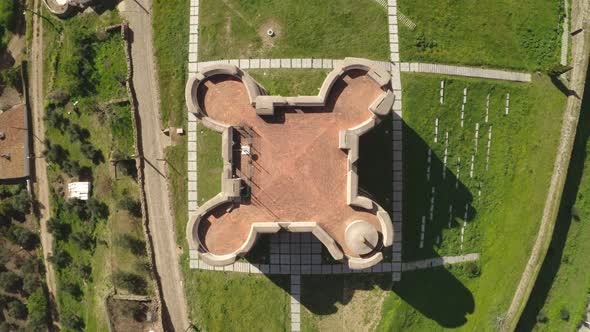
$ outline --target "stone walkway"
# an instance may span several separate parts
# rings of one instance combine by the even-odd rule
[[[290,303],[291,331],[295,332],[297,331],[301,331],[301,312],[300,308],[301,296],[301,276],[297,274],[292,274],[290,278]]]
[[[393,160],[392,205],[391,209],[392,213],[392,220],[394,227],[394,241],[392,246],[391,259],[391,263],[392,281],[401,281],[402,245],[402,220],[403,216],[402,212],[403,200],[403,159],[402,146],[403,142],[402,103],[402,93],[401,76],[399,63],[400,59],[399,50],[397,6],[397,0],[388,0],[388,28],[390,47],[390,68],[392,76],[392,90],[395,96],[395,101],[393,107],[392,123],[393,127],[392,144]],[[388,264],[372,267],[377,270],[384,270],[389,268]]]
[[[448,75],[472,77],[501,80],[523,82],[531,82],[532,79],[531,74],[527,73],[517,72],[505,70],[487,69],[474,67],[469,67],[437,64],[419,63],[401,63],[400,66],[402,72],[412,72],[427,73]]]
[[[280,58],[276,59],[268,58],[257,58],[253,59],[232,59],[209,61],[200,62],[196,64],[196,68],[200,69],[212,64],[232,64],[244,69],[332,69],[337,66],[343,60],[331,59],[305,58]],[[386,61],[373,61],[381,68],[388,70],[390,69],[390,63]]]
[[[198,194],[197,189],[198,185],[197,166],[197,119],[195,115],[191,113],[188,113],[188,128],[187,132],[188,140],[188,204],[189,216],[190,218],[190,213],[196,211],[198,206]],[[189,75],[197,73],[198,47],[198,33],[199,11],[199,0],[191,0],[190,3],[189,54],[189,58],[188,59],[189,65],[188,69]]]

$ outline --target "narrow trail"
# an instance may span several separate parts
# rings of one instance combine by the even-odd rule
[[[502,325],[502,331],[513,331],[529,298],[546,254],[553,232],[573,147],[584,91],[590,51],[590,1],[586,0],[574,0],[572,4],[572,30],[586,28],[572,37],[572,63],[573,69],[569,89],[572,91],[568,97],[566,109],[564,113],[560,140],[548,193],[538,234],[530,256]]]
[[[56,305],[56,280],[54,266],[47,260],[53,251],[53,239],[52,234],[48,231],[47,222],[50,216],[50,211],[46,161],[42,156],[45,133],[43,118],[44,114],[43,99],[44,101],[43,86],[43,20],[37,15],[33,15],[33,27],[31,51],[30,92],[31,100],[33,135],[35,174],[34,179],[35,183],[36,198],[38,202],[38,208],[40,227],[40,235],[46,272],[46,280],[49,296],[53,305]],[[42,0],[34,0],[34,12],[40,12],[42,4]]]

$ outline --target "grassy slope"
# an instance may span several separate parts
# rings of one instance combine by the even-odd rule
[[[442,77],[404,74],[404,119],[407,125],[405,133],[406,188],[413,188],[405,194],[404,259],[408,260],[439,255],[455,255],[464,252],[481,252],[482,277],[472,280],[463,280],[451,270],[442,279],[433,272],[424,271],[405,275],[397,290],[387,299],[383,314],[382,329],[403,328],[410,330],[439,329],[443,327],[462,327],[468,330],[494,330],[494,321],[506,310],[533,243],[522,239],[533,239],[538,226],[552,168],[559,130],[561,114],[565,99],[546,78],[536,78],[531,85],[469,79],[446,78],[445,105],[438,105],[438,91]],[[428,221],[424,249],[418,248],[421,216],[428,216],[431,185],[436,187],[437,195],[433,222]],[[485,147],[489,126],[484,123],[486,96],[490,92],[490,125],[494,126],[489,170],[485,172]],[[476,153],[474,179],[468,178],[470,158],[474,151],[475,122],[480,124],[478,153]],[[449,131],[449,155],[446,180],[442,180],[444,146],[441,141],[445,131]],[[470,203],[464,249],[460,251],[460,231],[467,201]],[[433,148],[432,182],[425,181],[427,148]],[[465,110],[465,127],[461,130],[459,117],[464,87],[468,87],[468,100]],[[423,290],[415,291],[416,279],[423,284],[435,283],[441,286],[430,290],[430,295],[425,299]],[[455,163],[458,157],[462,159],[459,188],[455,190],[456,172]],[[458,304],[443,294],[448,289],[455,289],[462,302]],[[511,94],[510,116],[503,116],[506,92]],[[439,144],[433,143],[434,119],[439,118]],[[448,204],[454,205],[452,228],[448,228]],[[478,189],[481,182],[482,196],[478,197]],[[436,243],[440,235],[441,243]]]
[[[115,245],[119,235],[126,233],[143,239],[141,223],[118,209],[117,202],[126,194],[138,199],[138,186],[129,176],[115,181],[109,171],[109,165],[104,163],[95,165],[82,156],[79,142],[71,143],[68,137],[55,128],[47,127],[46,137],[54,144],[59,144],[67,149],[71,160],[78,160],[82,166],[90,167],[93,174],[94,197],[108,205],[110,212],[109,220],[98,223],[92,235],[97,239],[94,251],[81,250],[69,240],[56,242],[57,246],[65,248],[72,257],[74,262],[68,267],[58,272],[58,287],[62,288],[65,283],[73,283],[82,286],[83,296],[78,299],[65,291],[60,291],[57,296],[61,315],[67,312],[78,314],[83,319],[87,330],[104,330],[108,328],[102,298],[111,290],[110,273],[116,268],[141,274],[148,278],[148,273],[137,269],[136,263],[144,261]],[[72,92],[76,99],[81,101],[80,116],[73,113],[69,116],[69,120],[89,130],[90,136],[89,140],[107,159],[113,147],[125,153],[133,152],[133,139],[128,105],[112,107],[113,112],[110,118],[105,121],[111,125],[99,126],[95,124],[106,122],[89,110],[88,105],[105,102],[111,99],[126,98],[125,88],[117,81],[126,74],[126,66],[122,41],[115,33],[103,42],[94,42],[90,47],[88,86],[94,93],[90,96],[78,96],[81,91]],[[91,14],[76,17],[66,21],[60,21],[52,18],[53,26],[45,25],[45,91],[52,91],[67,84],[60,61],[70,56],[76,45],[72,45],[71,38],[80,31],[89,31],[93,33],[98,28],[117,23],[119,19],[115,12],[107,12],[100,16]],[[64,199],[59,195],[52,195],[52,216],[62,215],[60,220],[71,225],[73,231],[89,232],[89,228],[77,216],[65,213],[60,209]],[[56,190],[60,185],[59,178],[64,176],[56,165],[49,165],[48,175]],[[83,280],[77,268],[84,265],[89,265],[93,268],[90,278]],[[59,40],[56,28],[64,33],[63,43],[55,42]],[[52,17],[45,11],[46,17]]]
[[[587,259],[590,254],[590,228],[588,224],[590,217],[590,158],[590,146],[589,142],[590,132],[589,112],[590,108],[590,90],[586,89],[574,148],[558,216],[555,231],[547,254],[530,298],[519,322],[519,328],[523,330],[556,331],[571,331],[575,330],[585,311],[590,291],[590,272]],[[560,319],[560,312],[564,307],[570,314],[570,320]],[[547,322],[537,322],[537,316],[547,316]]]
[[[389,59],[387,28],[387,19],[385,10],[373,0],[340,0],[321,2],[311,0],[295,1],[265,0],[246,1],[230,0],[223,1],[211,0],[202,0],[200,10],[199,57],[200,61],[227,58],[269,57],[282,58],[310,57],[329,58],[342,58],[346,56],[356,56],[382,60]],[[270,26],[278,33],[272,41],[274,45],[266,45],[262,38]]]
[[[398,9],[418,26],[413,32],[400,23],[400,48],[402,61],[415,61],[466,64],[532,70],[542,69],[559,61],[561,29],[561,20],[563,1],[553,0],[488,0],[478,1],[466,0],[452,1],[448,0],[438,1],[435,7],[430,0],[400,0]],[[417,41],[421,36],[426,43],[436,42],[436,47],[418,47]]]

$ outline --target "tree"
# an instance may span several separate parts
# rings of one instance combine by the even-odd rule
[[[18,300],[14,300],[9,303],[7,307],[8,309],[8,314],[13,318],[21,320],[26,318],[27,316],[27,309],[23,303]]]
[[[90,216],[89,213],[88,204],[83,201],[76,198],[72,198],[65,202],[64,206],[64,210],[68,213],[76,215],[82,220],[88,220]]]
[[[105,220],[108,218],[109,214],[109,210],[108,206],[104,203],[94,198],[90,198],[87,202],[87,206],[89,211],[91,215],[94,220]]]
[[[22,286],[22,278],[15,274],[15,273],[8,271],[9,272],[4,272],[0,273],[0,288],[1,288],[5,291],[11,293],[16,293],[20,291]]]
[[[48,260],[55,265],[58,269],[62,269],[66,267],[71,263],[72,259],[71,255],[66,251],[63,248],[57,247],[51,256],[49,256]]]
[[[68,281],[64,281],[62,285],[61,284],[61,289],[72,296],[78,300],[80,299],[83,294],[81,287],[76,283],[74,282]]]
[[[64,149],[61,145],[57,144],[51,144],[47,139],[45,142],[45,149],[42,153],[48,162],[55,163],[61,166],[65,160],[68,160],[69,155],[68,151]]]
[[[465,265],[465,270],[468,274],[470,278],[474,278],[479,276],[481,272],[478,264],[473,262],[470,262]]]
[[[85,142],[90,136],[90,134],[88,130],[84,128],[82,128],[77,124],[70,124],[67,129],[68,131],[70,142]]]
[[[60,220],[53,218],[49,218],[47,226],[48,226],[48,230],[52,233],[55,238],[62,241],[66,239],[70,235],[71,231],[71,227],[69,224],[61,222]]]
[[[35,274],[26,274],[23,280],[23,291],[27,294],[31,294],[37,290],[41,285],[40,281],[37,275]]]
[[[47,300],[43,292],[42,288],[38,288],[36,291],[31,294],[27,300],[27,308],[29,313],[28,318],[28,324],[30,328],[34,331],[38,331],[45,330],[50,323],[49,308]]]
[[[44,265],[42,259],[36,256],[29,256],[23,263],[20,267],[20,271],[25,274],[40,274],[44,273]]]
[[[117,270],[112,276],[112,280],[115,287],[124,289],[134,294],[143,295],[147,294],[146,290],[147,284],[145,280],[140,276],[136,274]]]
[[[142,213],[141,204],[138,200],[134,200],[134,199],[126,195],[119,202],[119,207],[126,210],[133,216],[138,218],[142,216]]]
[[[74,243],[79,248],[84,250],[88,250],[94,247],[94,238],[86,233],[84,232],[76,232],[72,234],[71,238]]]
[[[84,322],[81,317],[80,317],[74,313],[70,312],[66,312],[61,315],[61,317],[60,322],[63,329],[68,330],[78,331],[82,331],[83,330],[85,326]]]
[[[9,231],[8,238],[14,243],[18,245],[26,250],[32,250],[36,248],[39,243],[39,239],[38,235],[23,227],[13,225]]]
[[[132,317],[135,321],[140,322],[141,322],[145,320],[146,312],[146,308],[141,303],[133,301],[127,301],[123,307],[122,308],[122,314],[128,317]]]
[[[146,246],[145,242],[132,236],[128,234],[124,234],[119,237],[118,242],[119,246],[120,246],[131,251],[134,255],[139,256],[146,256]]]
[[[0,2],[0,49],[4,48],[7,40],[8,32],[14,30],[15,25],[16,21],[16,8],[14,0],[4,0]]]

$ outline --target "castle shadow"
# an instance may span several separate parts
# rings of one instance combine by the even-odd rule
[[[450,226],[455,228],[460,227],[466,215],[468,221],[475,217],[476,211],[471,205],[473,197],[469,190],[445,165],[433,151],[431,158],[431,180],[426,179],[427,157],[430,146],[411,128],[404,124],[403,145],[403,178],[404,194],[403,203],[404,215],[402,223],[403,233],[402,257],[404,261],[409,261],[439,257],[436,248],[437,239],[442,239],[444,229]],[[316,275],[302,276],[301,304],[315,315],[327,315],[336,313],[341,305],[345,305],[351,302],[357,290],[372,290],[376,288],[394,293],[408,305],[428,318],[437,322],[440,326],[450,328],[463,326],[467,320],[466,316],[474,312],[475,305],[472,293],[445,266],[427,269],[403,273],[401,282],[392,284],[391,273]],[[393,204],[392,183],[400,178],[401,173],[394,175],[393,162],[393,115],[390,115],[371,131],[361,137],[360,141],[359,176],[359,187],[362,193],[367,195],[391,213]],[[260,255],[268,255],[268,240],[263,237],[255,246],[250,254],[245,257],[248,261],[261,263],[255,259]],[[436,187],[436,207],[432,220],[428,220],[432,186]],[[289,291],[285,276],[268,275],[269,279],[279,286]],[[419,248],[422,216],[426,216],[427,222],[423,248]],[[384,253],[384,262],[391,261],[391,253],[386,249]],[[448,207],[451,203],[455,207],[450,213]]]

